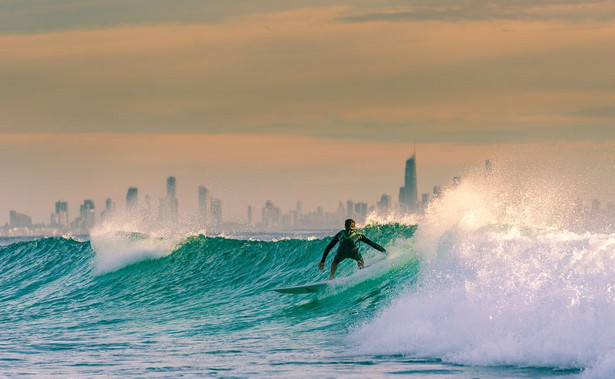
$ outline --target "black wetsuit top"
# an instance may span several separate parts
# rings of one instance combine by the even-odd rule
[[[382,252],[386,252],[386,250],[380,245],[370,240],[362,234],[356,232],[352,230],[343,230],[335,235],[324,251],[321,261],[323,264],[325,261],[327,256],[332,248],[339,242],[340,244],[337,250],[337,254],[334,261],[338,263],[347,258],[351,258],[358,261],[362,258],[359,252],[358,242],[363,242],[376,249]]]

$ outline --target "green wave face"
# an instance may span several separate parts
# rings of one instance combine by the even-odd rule
[[[289,337],[315,330],[329,330],[333,333],[342,333],[370,316],[395,293],[412,284],[418,272],[418,260],[412,255],[410,243],[415,227],[393,224],[368,226],[360,232],[396,253],[388,257],[364,245],[362,252],[369,267],[358,274],[355,262],[350,260],[341,263],[338,272],[339,284],[329,291],[318,295],[284,295],[271,291],[275,287],[299,284],[326,279],[329,270],[319,271],[317,265],[330,238],[284,239],[273,241],[244,240],[219,237],[194,236],[180,241],[170,252],[159,257],[140,251],[138,260],[111,272],[101,273],[97,271],[97,241],[82,242],[69,239],[53,238],[17,243],[0,248],[0,315],[5,324],[12,322],[14,336],[31,331],[32,321],[38,325],[37,335],[63,335],[70,340],[88,332],[95,343],[107,343],[114,337],[128,338],[122,332],[129,332],[128,344],[147,336],[199,336],[222,348],[225,340],[239,341],[266,338],[276,346],[296,345]],[[105,237],[114,241],[114,257],[122,257],[122,246],[132,253],[144,246],[168,245],[167,240],[134,233],[122,233]],[[306,339],[305,343],[314,343],[313,339]]]

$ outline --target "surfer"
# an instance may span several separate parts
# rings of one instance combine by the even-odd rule
[[[318,267],[320,270],[324,270],[325,261],[327,256],[332,248],[339,242],[337,253],[331,265],[331,268],[329,280],[333,279],[339,263],[348,258],[355,260],[357,263],[360,270],[364,267],[364,261],[362,256],[359,251],[358,242],[363,242],[380,251],[386,254],[386,249],[370,240],[362,234],[356,232],[355,220],[347,219],[345,222],[345,229],[336,234],[326,248]]]

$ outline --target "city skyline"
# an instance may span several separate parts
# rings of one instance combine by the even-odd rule
[[[9,228],[29,230],[28,229],[48,227],[53,234],[71,231],[82,234],[91,231],[94,226],[114,219],[118,215],[161,221],[165,223],[178,223],[180,217],[177,193],[177,182],[175,176],[168,176],[166,180],[166,194],[159,199],[158,208],[154,209],[150,196],[146,194],[140,200],[139,187],[128,187],[123,208],[116,208],[116,199],[106,197],[104,210],[97,212],[94,201],[87,199],[80,205],[78,214],[72,220],[68,202],[60,200],[55,202],[55,210],[51,213],[49,223],[33,222],[30,216],[11,210]],[[226,221],[226,225],[237,224],[247,227],[267,230],[303,227],[307,228],[332,227],[338,224],[342,218],[355,218],[360,222],[364,221],[369,212],[377,211],[383,214],[397,211],[404,212],[417,212],[419,206],[417,197],[411,207],[408,203],[393,203],[389,194],[382,194],[379,201],[374,205],[349,199],[344,202],[339,199],[336,211],[330,212],[319,205],[313,210],[303,211],[303,202],[297,199],[296,209],[284,214],[281,208],[276,206],[272,200],[267,200],[262,209],[262,218],[256,223],[253,217],[252,204],[247,205],[245,220]],[[198,210],[184,211],[182,219],[192,218],[192,222],[203,227],[221,227],[223,223],[222,200],[211,196],[211,191],[203,185],[199,185],[197,190]],[[415,152],[407,162],[412,161],[412,167],[408,168],[408,162],[404,173],[404,186],[412,185],[416,193],[417,178],[415,160]],[[423,206],[429,199],[431,194],[423,194]]]
[[[321,158],[314,156],[293,166],[292,160],[296,154],[304,160],[309,149],[301,144],[291,152],[277,151],[273,149],[281,140],[255,139],[248,138],[243,141],[261,142],[261,150],[270,150],[270,155],[264,162],[271,167],[262,167],[262,162],[246,159],[245,152],[214,150],[213,163],[197,155],[192,167],[173,169],[175,158],[172,154],[171,164],[160,161],[162,169],[140,173],[133,166],[123,175],[121,168],[111,173],[103,167],[114,162],[99,162],[100,166],[77,170],[70,170],[71,163],[82,164],[78,160],[73,162],[62,159],[68,166],[57,172],[54,162],[37,161],[36,184],[11,194],[13,179],[0,188],[6,194],[0,198],[0,226],[9,221],[9,211],[14,210],[31,216],[34,223],[47,222],[54,203],[59,200],[69,201],[72,210],[81,205],[84,199],[91,199],[97,204],[104,204],[107,198],[119,200],[125,197],[128,188],[138,186],[144,199],[148,195],[151,202],[157,202],[169,191],[160,178],[169,176],[158,171],[185,173],[176,176],[182,184],[177,190],[185,208],[198,209],[197,187],[208,182],[208,188],[215,188],[225,207],[225,219],[234,223],[244,220],[247,205],[265,204],[268,199],[285,209],[292,209],[299,198],[305,207],[314,209],[319,206],[329,209],[336,209],[338,200],[351,198],[374,205],[385,192],[398,202],[398,189],[403,185],[404,163],[413,152],[409,144],[383,145],[372,143],[323,143]],[[482,146],[469,152],[450,146],[419,144],[418,149],[420,159],[416,162],[418,195],[431,192],[434,186],[449,182],[453,177],[482,164],[486,158],[494,156],[506,162],[516,162],[517,167],[540,168],[553,171],[553,180],[567,179],[583,199],[599,198],[606,203],[615,201],[611,187],[615,173],[609,175],[615,166],[610,155],[615,149],[607,143],[595,144],[583,142],[570,146],[566,143],[552,145],[536,144],[532,147],[513,145]],[[59,187],[40,190],[38,183],[46,181],[45,175],[64,178]],[[235,165],[231,173],[216,166],[215,162],[227,157],[235,160]],[[334,156],[336,160],[343,161],[339,156],[351,156],[351,164],[326,165],[329,156]],[[263,180],[279,170],[286,175],[273,181]],[[115,149],[123,157],[122,149],[131,150],[131,140]],[[392,157],[399,157],[395,164],[381,166]],[[86,183],[80,178],[79,171],[89,176]],[[191,140],[201,141],[204,137],[190,136]],[[115,175],[125,178],[119,185]],[[96,190],[97,196],[83,195]],[[256,178],[248,179],[255,171],[259,174]],[[595,163],[588,167],[586,159],[590,159]],[[90,141],[94,143],[97,136],[91,136]],[[202,169],[195,169],[194,165],[201,165]]]
[[[199,185],[197,190],[198,208],[190,210],[182,215],[183,223],[190,218],[193,226],[209,227],[220,230],[225,225],[230,227],[238,225],[248,229],[266,230],[300,228],[334,228],[344,218],[353,218],[362,223],[370,213],[376,212],[382,215],[397,213],[402,214],[417,213],[428,203],[433,196],[440,196],[441,186],[434,186],[432,193],[423,193],[419,202],[417,194],[416,145],[412,156],[407,159],[403,177],[403,185],[400,189],[399,202],[394,204],[390,195],[383,193],[375,205],[349,199],[345,203],[339,199],[336,211],[330,212],[318,204],[315,211],[303,212],[303,202],[297,199],[296,209],[284,214],[281,208],[276,206],[272,200],[267,200],[262,209],[262,216],[259,222],[254,221],[252,204],[247,205],[245,219],[223,222],[222,200],[211,195],[211,191],[203,185]],[[105,198],[105,207],[97,220],[94,200],[85,199],[80,207],[78,216],[71,222],[68,202],[60,200],[55,202],[55,210],[51,213],[49,224],[32,222],[31,216],[10,210],[10,222],[3,226],[5,234],[31,233],[54,234],[69,232],[80,234],[89,233],[95,226],[127,217],[145,221],[151,226],[156,223],[169,224],[178,224],[180,220],[179,203],[176,177],[170,175],[166,180],[166,194],[159,199],[158,208],[154,209],[151,198],[147,193],[141,201],[138,187],[129,187],[126,193],[124,208],[116,208],[116,200],[112,198]],[[492,170],[488,159],[485,163],[488,171]]]
[[[167,182],[167,197],[160,199],[158,208],[154,209],[147,194],[145,203],[139,203],[138,188],[130,187],[127,192],[124,209],[117,208],[115,199],[106,198],[104,209],[96,208],[94,201],[87,199],[80,205],[76,216],[72,218],[67,201],[56,201],[54,212],[50,214],[50,223],[35,223],[30,216],[11,210],[9,222],[0,227],[0,236],[21,236],[58,235],[66,233],[77,234],[87,234],[97,226],[103,225],[107,222],[124,222],[128,220],[144,222],[151,227],[157,225],[185,225],[187,220],[192,216],[191,227],[202,227],[217,232],[239,228],[246,230],[262,230],[335,229],[343,218],[353,218],[362,223],[370,213],[376,211],[383,215],[398,211],[388,194],[383,194],[378,202],[373,205],[363,202],[345,201],[339,200],[336,211],[325,210],[321,205],[314,209],[304,210],[300,199],[296,204],[296,209],[285,212],[269,199],[262,207],[262,218],[255,220],[253,216],[252,205],[246,206],[246,219],[242,221],[229,221],[223,219],[222,204],[221,200],[215,197],[209,198],[207,188],[201,185],[198,188],[199,208],[195,219],[194,212],[187,212],[183,215],[179,214],[178,201],[173,190],[176,184],[174,177],[168,177]],[[173,184],[169,185],[170,180]]]
[[[405,162],[402,185],[399,189],[398,202],[393,202],[391,195],[384,193],[376,203],[340,199],[334,212],[319,205],[314,209],[306,210],[301,200],[297,200],[295,209],[284,210],[269,199],[261,206],[261,220],[254,217],[253,205],[258,209],[259,205],[247,204],[244,220],[232,220],[224,219],[222,201],[218,198],[204,185],[199,185],[196,192],[198,208],[180,211],[177,193],[177,180],[173,175],[166,178],[166,191],[159,200],[157,209],[148,194],[143,195],[144,199],[140,200],[138,187],[129,187],[126,192],[124,208],[118,207],[115,199],[106,198],[103,211],[96,207],[93,200],[85,199],[79,207],[78,215],[72,221],[68,202],[60,200],[56,201],[54,211],[50,214],[49,223],[35,223],[29,215],[13,210],[9,212],[9,222],[0,227],[0,236],[31,236],[58,235],[66,233],[82,235],[89,234],[97,226],[104,226],[108,223],[123,222],[137,223],[148,228],[157,227],[203,228],[214,233],[225,231],[264,231],[336,229],[343,218],[353,218],[360,224],[373,214],[386,218],[394,215],[398,217],[411,214],[420,214],[433,198],[440,197],[446,188],[458,186],[463,179],[458,175],[453,176],[449,183],[436,185],[429,192],[418,194],[417,189],[416,146],[413,153]],[[573,211],[580,217],[594,216],[603,221],[607,218],[615,219],[615,204],[607,201],[603,209],[601,199],[592,199],[590,207],[584,206],[582,198],[576,198]],[[483,162],[482,172],[485,178],[492,177],[493,163],[488,159]]]

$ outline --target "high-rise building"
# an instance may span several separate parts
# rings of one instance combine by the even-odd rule
[[[88,230],[95,226],[95,206],[93,200],[84,200],[84,203],[80,207],[80,217],[83,227]]]
[[[302,203],[301,201],[297,201],[296,206],[296,211],[298,215],[301,215],[302,213]]]
[[[10,228],[31,228],[32,226],[32,221],[30,216],[23,214],[17,212],[13,210],[10,211],[10,215],[9,222]]]
[[[247,210],[247,223],[248,227],[252,227],[253,225],[253,210],[251,205],[248,205]]]
[[[354,202],[350,200],[347,201],[346,210],[347,212],[346,217],[349,218],[353,218],[354,216]]]
[[[198,187],[198,195],[199,217],[199,221],[203,227],[209,223],[208,217],[209,219],[209,196],[208,191],[206,187],[202,185]]]
[[[115,202],[111,198],[107,198],[105,201],[105,208],[106,209],[101,212],[101,222],[103,222],[107,221],[112,218],[113,215],[115,211]]]
[[[368,208],[368,207],[367,203],[362,202],[358,202],[354,204],[354,216],[357,220],[354,221],[362,222],[366,219]]]
[[[129,212],[133,212],[137,210],[138,208],[138,188],[134,187],[130,187],[128,190],[126,197],[126,210]]]
[[[342,201],[338,201],[338,206],[336,210],[336,218],[338,222],[344,218],[346,211],[346,210]]]
[[[386,213],[390,211],[391,205],[391,198],[388,194],[383,194],[377,204],[377,208],[380,213]]]
[[[417,212],[418,198],[417,179],[416,168],[415,153],[406,162],[405,171],[404,186],[400,187],[399,198],[400,209],[405,212]]]
[[[176,181],[175,177],[171,176],[167,178],[167,197],[172,199],[176,198]]]
[[[108,198],[107,198],[105,202],[105,211],[112,212],[116,211],[115,210],[115,201],[112,200],[114,199]]]
[[[222,224],[222,203],[220,199],[218,198],[212,198],[211,203],[211,219],[212,223],[216,226],[218,226]]]
[[[51,214],[51,227],[67,227],[69,223],[68,208],[68,203],[63,201],[57,201],[55,204],[55,212]]]
[[[263,226],[268,229],[280,227],[281,219],[281,209],[275,206],[272,201],[268,200],[262,210],[262,218]]]
[[[176,178],[171,176],[167,178],[167,193],[165,197],[159,199],[159,218],[164,222],[176,222],[178,219],[178,200],[176,196]]]
[[[173,221],[177,221],[178,217],[178,200],[176,196],[176,178],[171,176],[167,178],[167,199],[168,209],[169,215]]]

